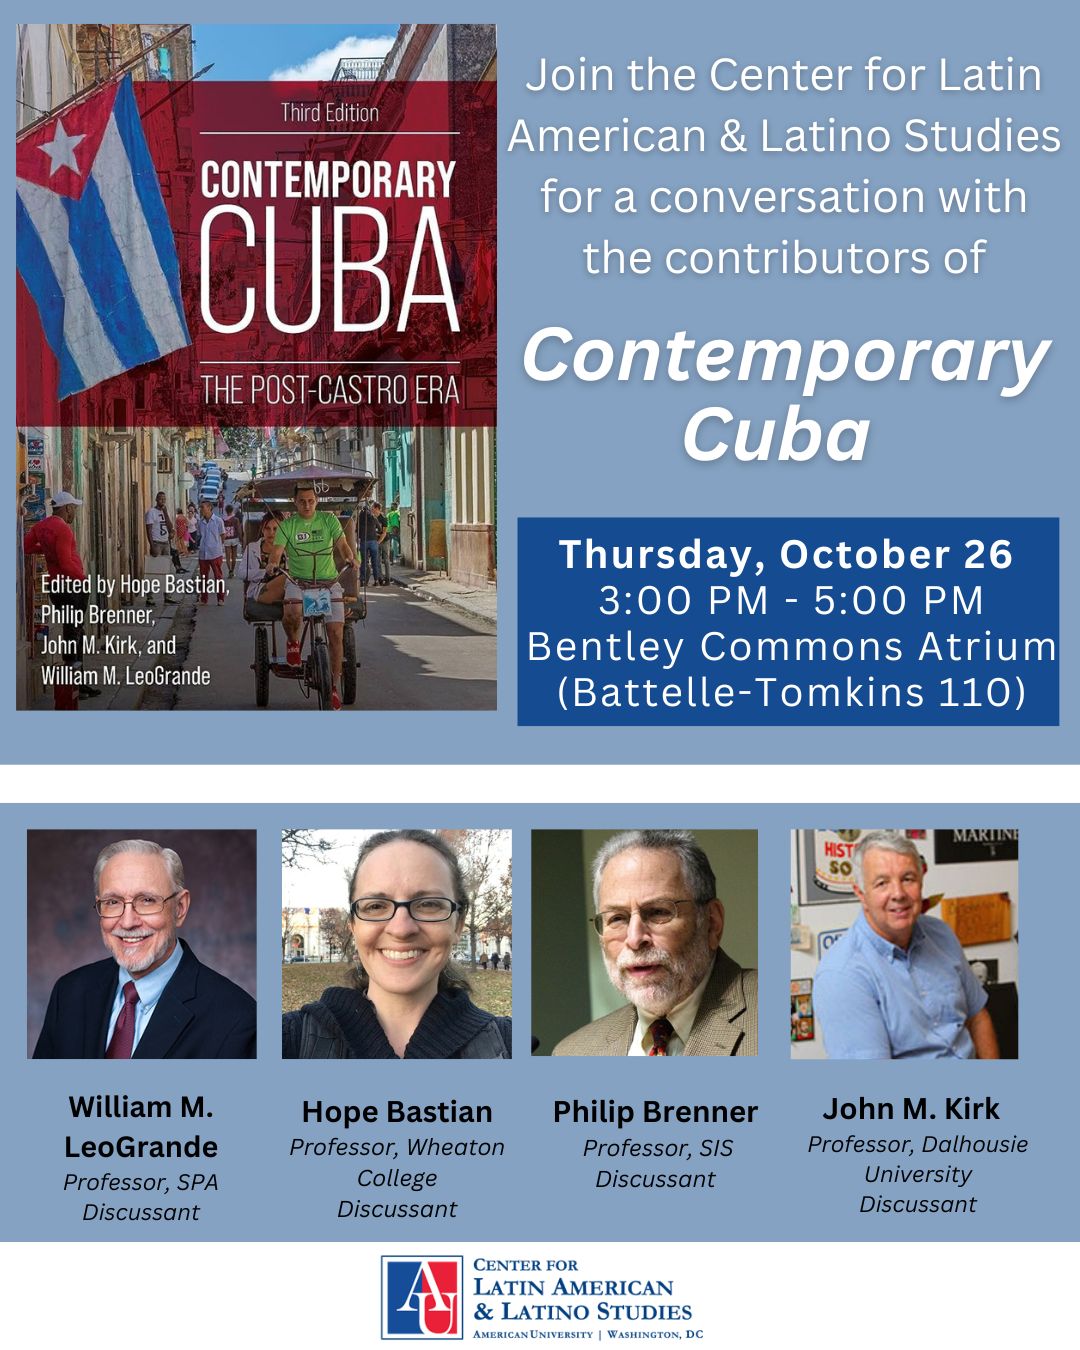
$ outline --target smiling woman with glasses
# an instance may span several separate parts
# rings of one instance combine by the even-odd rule
[[[511,1019],[480,1010],[471,1002],[468,983],[451,961],[451,952],[465,925],[469,903],[458,858],[443,838],[422,829],[377,832],[362,843],[349,890],[350,929],[355,950],[354,987],[325,989],[320,1000],[283,1016],[283,1058],[509,1058],[511,1054]]]

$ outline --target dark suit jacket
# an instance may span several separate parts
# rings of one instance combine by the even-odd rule
[[[757,1056],[757,971],[742,968],[718,948],[711,976],[706,986],[684,1053],[688,1056]],[[637,1023],[637,1008],[630,1004],[587,1025],[559,1042],[551,1052],[556,1056],[627,1056]]]
[[[255,1057],[256,1003],[246,991],[198,961],[186,942],[181,941],[184,955],[164,990],[131,1058],[238,1059]],[[108,958],[65,974],[53,987],[34,1059],[104,1059],[108,1025],[117,986],[117,962]]]

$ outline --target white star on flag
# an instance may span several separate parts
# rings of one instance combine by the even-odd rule
[[[63,399],[188,346],[191,341],[184,313],[180,269],[172,230],[129,74],[86,95],[79,109],[66,110],[67,127],[55,116],[37,132],[16,144],[16,250],[18,271],[38,311],[42,335],[57,359],[57,398]],[[48,170],[38,151],[49,157]]]
[[[77,174],[81,173],[75,155],[75,148],[86,137],[82,134],[71,136],[65,130],[60,119],[58,119],[54,141],[42,144],[39,148],[50,157],[51,165],[50,176],[56,173],[59,168],[68,167]]]

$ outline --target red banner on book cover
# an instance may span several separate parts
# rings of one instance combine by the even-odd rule
[[[180,299],[191,341],[163,358],[135,366],[61,401],[61,376],[55,312],[45,325],[29,288],[18,278],[18,425],[174,426],[221,425],[338,427],[496,424],[496,162],[495,85],[491,83],[217,83],[135,84],[138,113],[180,267]],[[63,173],[79,170],[79,148],[65,122]],[[56,284],[74,314],[78,268]],[[35,134],[54,145],[58,133],[52,126]]]

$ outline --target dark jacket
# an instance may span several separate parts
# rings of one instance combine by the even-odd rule
[[[386,520],[380,514],[370,510],[361,510],[356,520],[356,536],[358,544],[362,545],[369,541],[377,541],[386,529]]]
[[[283,1015],[282,1059],[327,1058],[397,1059],[369,1000],[357,990],[337,987],[324,990],[320,1001]],[[405,1050],[404,1059],[511,1058],[511,1017],[499,1017],[475,1007],[463,990],[440,990],[425,1012]]]
[[[254,999],[236,984],[200,963],[182,938],[183,957],[161,996],[131,1058],[229,1059],[256,1058],[256,1005]],[[65,974],[53,987],[34,1059],[104,1059],[109,1021],[117,987],[118,963],[108,958]]]

